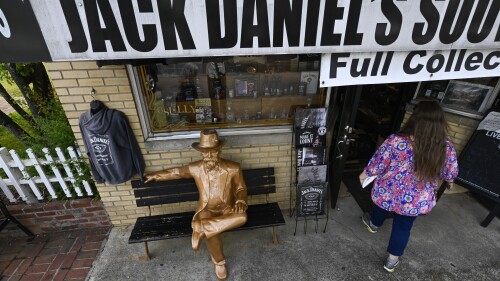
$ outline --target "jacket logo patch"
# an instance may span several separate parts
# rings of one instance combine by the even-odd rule
[[[114,164],[114,163],[110,148],[110,139],[108,135],[92,135],[88,138],[92,146],[93,151],[95,155],[96,160],[98,165],[110,165]]]

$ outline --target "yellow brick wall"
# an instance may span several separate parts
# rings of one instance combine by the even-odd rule
[[[78,125],[80,115],[89,109],[89,104],[92,100],[91,91],[93,87],[96,92],[96,99],[102,101],[110,108],[119,109],[125,113],[135,134],[145,160],[146,172],[151,172],[163,169],[186,164],[201,159],[199,152],[193,149],[148,152],[145,148],[144,138],[125,66],[106,66],[99,68],[94,61],[81,61],[79,62],[54,62],[45,64],[82,151],[85,151],[80,130]],[[277,201],[283,209],[289,209],[289,200],[291,143],[286,143],[254,146],[230,147],[222,147],[222,157],[241,163],[243,168],[275,167],[277,192],[269,196],[270,201]],[[111,220],[114,225],[134,224],[137,217],[146,215],[148,211],[146,207],[136,207],[130,181],[118,185],[98,184],[97,188]],[[183,203],[152,207],[152,214],[167,213],[194,210],[196,203]],[[266,201],[265,195],[250,197],[250,205]]]

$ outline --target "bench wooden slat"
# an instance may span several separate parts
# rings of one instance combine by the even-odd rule
[[[243,176],[248,187],[267,185],[274,184],[274,168],[262,168],[258,169],[251,169],[243,170]],[[186,186],[196,186],[193,179],[175,179],[177,180],[161,181],[154,181],[146,183],[144,181],[136,180],[131,182],[133,189],[147,188],[162,187],[167,187],[171,189],[179,188],[181,189]]]
[[[199,192],[193,180],[189,185],[175,186],[159,186],[143,188],[138,188],[134,189],[134,195],[139,198],[164,196],[187,194]],[[275,183],[275,178],[257,178],[253,181],[260,181],[266,183],[259,185],[247,185],[248,193],[250,195],[264,194],[269,193],[274,193],[276,189],[274,185]],[[197,200],[198,198],[194,199]]]
[[[147,183],[139,180],[135,180],[131,182],[132,188],[137,189],[135,188],[154,187],[172,187],[188,185],[194,183],[193,179],[175,179],[177,180],[161,181],[154,181]],[[243,170],[243,175],[246,181],[249,180],[256,178],[270,177],[274,177],[274,168],[267,168],[247,169]],[[257,184],[253,184],[250,186],[257,185],[263,185],[258,183]]]
[[[247,211],[248,219],[246,224],[239,228],[233,229],[234,230],[253,229],[267,227],[272,226],[285,225],[285,221],[278,203],[273,203],[250,205]]]
[[[189,236],[192,234],[191,223],[194,212],[160,215],[138,218],[130,237],[128,243],[137,243],[142,242],[176,238]],[[285,221],[280,209],[278,203],[270,203],[264,204],[250,205],[247,211],[248,219],[247,223],[239,228],[233,229],[231,231],[262,228],[264,227],[284,225]]]
[[[139,207],[174,203],[196,201],[200,198],[199,197],[196,185],[194,179],[179,179],[166,181],[145,183],[139,180],[135,180],[131,182],[133,189],[136,199],[136,203]],[[248,190],[248,195],[256,195],[267,194],[276,192],[274,172],[274,168],[268,168],[248,169],[243,171]]]
[[[265,186],[274,185],[275,183],[275,178],[274,176],[272,177],[245,177],[245,182],[247,186],[248,189],[254,189]]]
[[[265,187],[253,188],[248,188],[247,190],[247,194],[250,195],[258,195],[274,193],[276,192],[276,187],[274,186],[263,186]]]
[[[195,193],[189,193],[183,194],[173,195],[166,197],[167,196],[159,197],[150,197],[138,199],[136,200],[136,204],[138,207],[149,206],[160,205],[165,204],[176,203],[185,202],[198,201],[199,197],[199,193],[197,192]]]
[[[129,243],[136,243],[148,241],[153,241],[183,237],[188,236],[192,234],[191,222],[194,212],[187,212],[183,213],[151,216],[138,218],[129,239]]]
[[[267,167],[269,168],[264,168],[248,169],[244,169],[243,171],[243,175],[245,178],[246,180],[247,176],[249,178],[267,176],[274,176],[274,167]]]
[[[176,195],[181,194],[198,192],[193,179],[191,183],[180,186],[159,186],[142,188],[138,188],[134,189],[134,195],[139,198],[159,196],[168,196],[172,194]],[[248,193],[252,193],[252,195],[259,194],[263,194],[271,192],[274,192],[275,188],[274,189],[275,179],[273,178],[257,178],[253,181],[260,181],[266,184],[255,185],[257,184],[251,185],[247,184]],[[259,193],[260,188],[265,190]]]
[[[196,189],[195,192],[171,195],[170,196],[152,197],[144,197],[135,201],[138,207],[166,204],[184,202],[198,201],[199,197],[199,193]],[[275,186],[267,186],[258,188],[248,189],[247,193],[249,196],[256,195],[260,195],[264,194],[275,193],[276,189]]]
[[[195,184],[194,180],[190,179],[189,183],[176,186],[166,185],[158,185],[154,187],[151,187],[134,189],[134,193],[135,197],[142,197],[163,196],[167,196],[173,194],[179,194],[199,192]],[[166,183],[170,181],[165,181]]]
[[[164,196],[179,195],[184,194],[197,193],[198,191],[193,180],[189,185],[175,186],[159,186],[144,188],[140,188],[134,189],[134,196],[140,198],[145,199],[145,197],[153,197]],[[266,182],[266,184],[258,185],[247,185],[248,191],[248,195],[254,195],[272,193],[276,192],[275,182],[275,178],[260,178],[255,181],[261,180]],[[180,202],[189,201],[190,200],[184,200]],[[193,199],[198,201],[198,198]]]
[[[179,186],[190,185],[193,181],[193,179],[189,178],[187,179],[177,179],[166,181],[154,181],[147,183],[143,181],[139,180],[133,180],[131,183],[133,189],[141,188],[162,187],[174,187]]]

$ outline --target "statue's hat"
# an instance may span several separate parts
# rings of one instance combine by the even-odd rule
[[[192,147],[197,150],[202,152],[209,151],[214,151],[218,150],[224,145],[225,141],[224,139],[219,139],[219,137],[216,131],[212,129],[205,129],[200,132],[200,142],[196,142],[192,143]]]

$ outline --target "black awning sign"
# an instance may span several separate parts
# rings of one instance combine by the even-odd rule
[[[10,28],[6,17],[2,10],[0,8],[0,34],[5,38],[10,38],[11,36]]]
[[[11,0],[6,1],[0,1],[0,62],[23,62],[50,61],[51,58],[40,28],[29,1]]]
[[[30,58],[45,59],[49,49],[53,61],[124,59],[245,55],[314,53],[379,52],[466,49],[476,50],[487,49],[497,50],[500,39],[499,19],[500,1],[494,0],[485,1],[425,0],[406,1],[318,0],[301,1],[279,0],[117,0],[3,0],[0,4],[2,10],[0,44],[0,54],[0,61],[14,58],[26,60],[26,55]],[[12,46],[21,46],[17,50]]]

